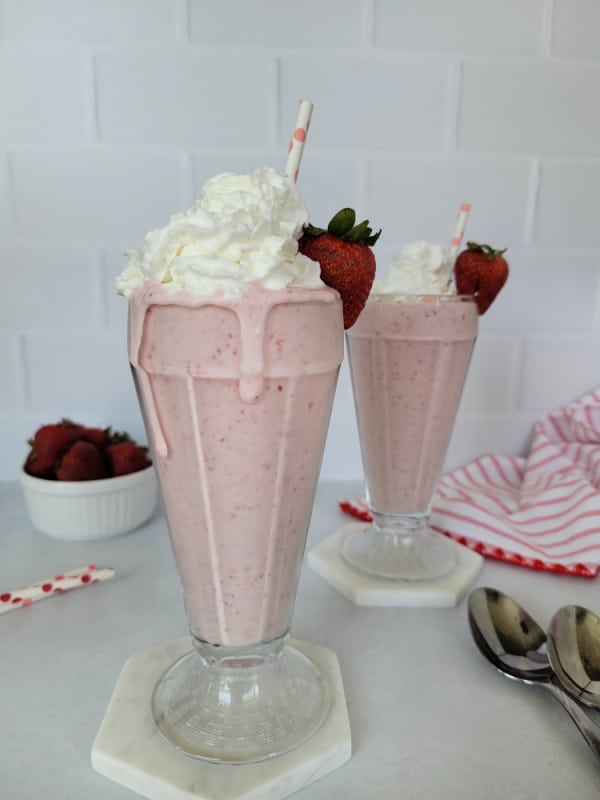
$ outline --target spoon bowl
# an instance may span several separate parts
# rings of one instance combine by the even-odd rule
[[[470,593],[468,604],[468,615],[472,636],[483,655],[501,672],[509,677],[529,683],[548,682],[555,676],[546,651],[546,634],[539,624],[511,597],[495,589],[489,588],[479,588]]]
[[[578,605],[569,605],[561,608],[552,616],[548,634],[548,651],[550,662],[559,680],[568,692],[589,707],[600,708],[600,617],[590,610]]]
[[[560,686],[548,655],[546,635],[541,626],[511,597],[494,588],[482,587],[472,591],[468,600],[468,619],[473,638],[482,655],[498,670],[509,678],[545,689],[563,706],[596,756],[600,759],[600,728],[589,718],[585,712]]]

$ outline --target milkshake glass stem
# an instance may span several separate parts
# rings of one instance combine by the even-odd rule
[[[376,513],[371,509],[373,521],[367,529],[356,530],[346,537],[342,545],[342,555],[346,561],[359,571],[373,576],[399,580],[420,580],[444,575],[453,569],[457,561],[455,549],[450,541],[428,526],[428,514],[413,514],[409,515]]]
[[[278,640],[249,647],[217,646],[195,641],[195,648],[170,667],[155,688],[152,700],[152,712],[158,728],[168,741],[187,754],[210,761],[234,763],[255,762],[286,752],[310,738],[326,717],[330,701],[329,690],[314,663],[294,648],[286,644],[287,635]]]

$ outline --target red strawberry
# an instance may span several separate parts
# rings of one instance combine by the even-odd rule
[[[28,455],[24,466],[25,472],[35,477],[47,479],[55,479],[56,458],[53,455],[41,454],[32,449]]]
[[[76,426],[68,420],[64,420],[59,423],[46,425],[38,429],[30,443],[32,448],[25,463],[25,470],[30,474],[36,477],[53,479],[55,468],[61,457],[78,438],[78,434]]]
[[[34,450],[37,454],[58,457],[63,454],[78,437],[78,429],[69,421],[66,420],[56,424],[51,424],[43,426],[35,433],[32,445]]]
[[[509,269],[508,264],[503,255],[507,249],[495,250],[489,246],[468,242],[467,249],[461,252],[456,259],[454,270],[457,289],[460,294],[474,295],[480,315],[484,314],[504,285],[508,277]]]
[[[79,440],[73,444],[65,454],[56,472],[57,479],[63,481],[82,481],[99,479],[108,477],[107,469],[101,452],[98,447],[90,442]]]
[[[80,435],[81,439],[92,443],[102,450],[109,444],[110,438],[110,428],[95,428],[83,427]]]
[[[124,475],[139,471],[150,465],[150,461],[147,454],[147,449],[139,445],[132,441],[124,441],[108,447],[105,452],[105,456],[110,467],[111,475],[117,476]]]
[[[355,226],[355,211],[349,208],[344,208],[333,217],[326,231],[308,224],[299,243],[299,251],[320,264],[322,280],[329,286],[337,290],[342,298],[344,321],[344,328],[349,328],[354,324],[366,302],[375,277],[376,265],[375,258],[370,248],[375,244],[381,232],[373,233],[366,220]]]

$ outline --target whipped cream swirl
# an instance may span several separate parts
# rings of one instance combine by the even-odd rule
[[[196,296],[209,296],[219,291],[227,298],[241,297],[252,283],[275,290],[287,287],[313,288],[322,287],[319,264],[298,252],[298,240],[309,217],[306,203],[293,181],[270,168],[261,168],[250,174],[222,173],[207,181],[198,200],[189,211],[175,214],[166,226],[148,233],[142,250],[127,252],[128,264],[116,281],[117,292],[128,297],[134,289],[149,281],[159,282],[167,292],[187,291]]]
[[[444,249],[439,245],[435,244],[431,245],[423,241],[416,241],[399,252],[392,260],[388,273],[384,276],[375,280],[371,291],[372,295],[406,294],[415,295],[435,294],[440,295],[454,294],[455,290],[452,281],[452,269],[450,264],[444,264]]]

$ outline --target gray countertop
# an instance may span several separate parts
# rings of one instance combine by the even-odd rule
[[[414,798],[428,800],[560,799],[597,800],[600,795],[600,767],[564,711],[544,692],[509,681],[491,669],[471,643],[464,600],[453,609],[366,608],[354,606],[304,565],[292,630],[294,636],[328,646],[339,655],[353,737],[353,757],[348,763],[295,795],[303,800]],[[14,482],[0,484],[0,592],[88,563],[112,566],[118,571],[114,580],[45,601],[0,617],[0,798],[8,800],[126,800],[138,795],[96,773],[90,765],[90,750],[123,663],[133,653],[187,634],[181,593],[163,517],[158,513],[145,527],[125,536],[94,542],[61,542],[34,531],[28,519],[19,485]],[[544,625],[558,606],[574,601],[600,612],[599,580],[539,573],[486,560],[475,584],[495,586],[513,595]],[[328,482],[320,484],[309,536],[309,548],[349,520],[337,510],[337,499],[360,494],[361,485]]]

